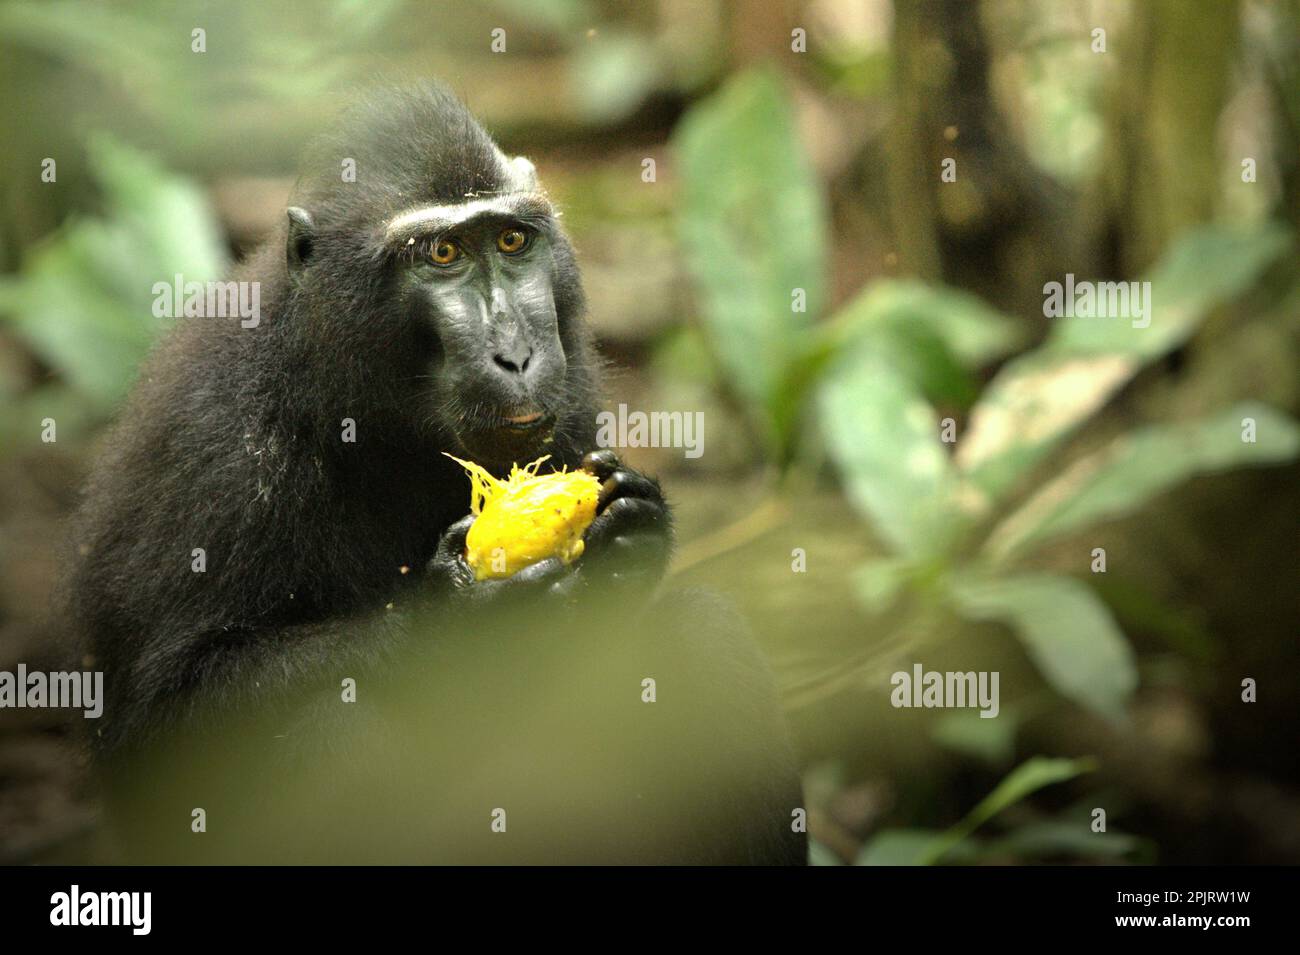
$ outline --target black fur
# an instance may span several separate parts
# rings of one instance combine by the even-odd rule
[[[507,586],[466,584],[451,526],[467,513],[468,482],[443,452],[464,453],[463,432],[487,412],[437,388],[449,362],[443,334],[422,318],[417,272],[382,252],[381,223],[415,205],[494,195],[505,187],[508,171],[488,135],[448,92],[424,86],[383,92],[360,104],[313,151],[293,199],[313,221],[309,239],[286,251],[285,232],[257,252],[233,278],[261,283],[261,322],[253,329],[222,319],[182,319],[145,367],[88,486],[74,530],[79,556],[69,589],[75,613],[107,685],[107,703],[93,740],[129,856],[146,859],[799,862],[805,845],[789,828],[799,786],[768,674],[732,616],[709,597],[678,595],[651,604],[644,587],[616,585],[661,573],[671,532],[658,484],[624,470],[609,479],[589,558]],[[546,259],[563,369],[544,399],[554,416],[551,464],[577,467],[594,442],[598,364],[582,319],[583,297],[572,249],[557,226],[546,225]],[[489,832],[487,814],[498,805],[514,813],[509,835]],[[199,806],[210,813],[208,834],[190,833],[190,812]],[[664,700],[642,703],[640,680],[655,677]],[[357,159],[358,183],[339,181],[340,157]],[[358,703],[340,701],[343,678],[357,680]],[[624,551],[654,557],[636,567],[609,557]],[[191,571],[192,549],[206,550],[206,573]],[[340,440],[344,418],[356,421],[356,443]],[[559,804],[538,800],[551,787]]]

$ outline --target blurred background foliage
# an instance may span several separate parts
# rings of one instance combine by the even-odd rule
[[[631,463],[661,474],[678,509],[682,542],[673,573],[729,592],[749,616],[777,671],[804,763],[815,862],[868,864],[1004,862],[1293,862],[1300,859],[1296,551],[1300,181],[1300,0],[653,0],[508,0],[433,5],[402,0],[328,0],[312,3],[0,2],[6,142],[0,162],[0,668],[66,660],[66,630],[48,610],[59,573],[56,539],[93,445],[165,321],[151,316],[153,282],[215,278],[279,223],[303,141],[326,125],[353,89],[381,78],[437,76],[455,88],[510,151],[530,155],[563,210],[585,271],[593,323],[611,363],[609,405],[705,413],[705,455],[687,460],[679,449],[632,449]],[[97,823],[68,729],[54,712],[0,713],[0,858],[59,858]],[[919,662],[930,670],[999,670],[1002,714],[891,708],[889,675]],[[1151,282],[1151,323],[1044,318],[1044,283],[1076,280]],[[40,442],[43,419],[58,421],[58,443]],[[1245,678],[1259,681],[1259,702],[1240,701]],[[40,180],[43,159],[57,160],[57,182]],[[1096,807],[1107,810],[1107,832],[1091,830]],[[206,53],[191,51],[193,29],[205,30]],[[495,28],[505,29],[506,52],[490,51]]]

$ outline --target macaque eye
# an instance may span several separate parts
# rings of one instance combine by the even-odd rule
[[[528,236],[523,230],[511,228],[503,231],[498,238],[498,247],[503,253],[512,254],[522,251],[528,244]]]
[[[461,254],[460,249],[453,241],[442,239],[435,243],[430,254],[433,262],[439,265],[448,265],[457,259]]]

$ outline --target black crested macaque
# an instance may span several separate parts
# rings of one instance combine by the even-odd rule
[[[311,150],[281,233],[236,270],[234,280],[260,283],[261,318],[254,329],[220,318],[183,319],[149,360],[90,480],[76,524],[72,611],[106,680],[106,706],[92,740],[118,847],[129,861],[260,862],[803,863],[806,852],[798,774],[770,674],[731,610],[709,593],[658,591],[673,532],[660,486],[595,446],[598,376],[575,255],[527,159],[506,157],[463,106],[438,85],[373,93]],[[550,454],[546,467],[586,467],[604,481],[583,557],[567,566],[552,558],[503,581],[475,582],[463,558],[469,499],[467,476],[443,451],[477,461],[497,473]],[[340,175],[344,159],[355,159],[355,183]]]

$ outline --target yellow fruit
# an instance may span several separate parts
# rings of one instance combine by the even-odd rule
[[[497,479],[481,466],[447,455],[464,467],[471,477],[471,512],[477,516],[466,537],[466,560],[478,580],[506,578],[526,567],[555,555],[567,564],[577,559],[584,550],[583,535],[595,517],[601,482],[593,475],[581,470],[537,475],[537,468],[550,457],[543,457],[522,468],[513,466],[507,479]]]

